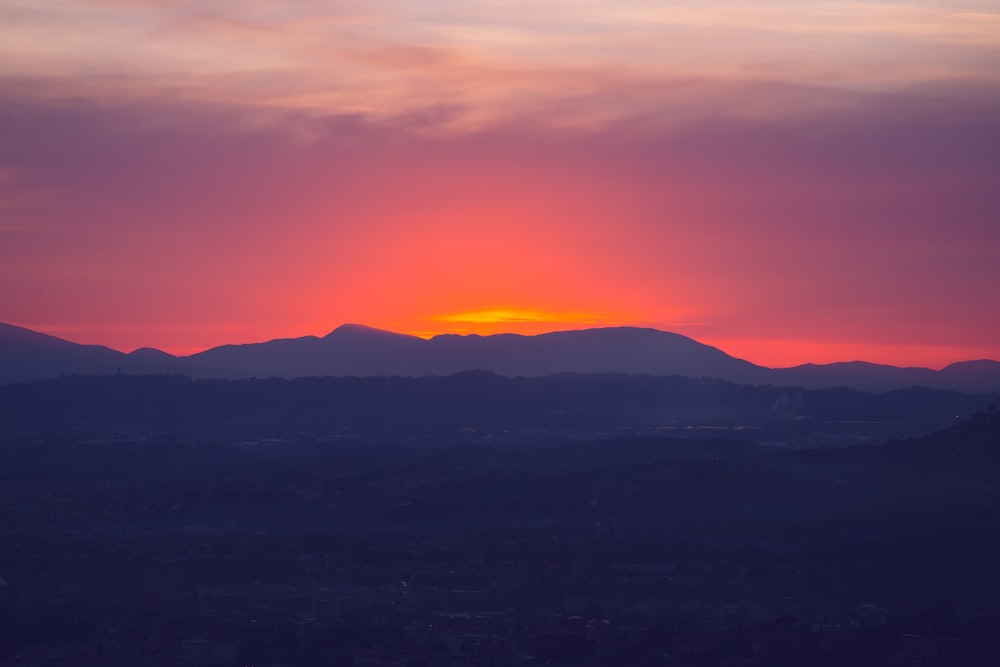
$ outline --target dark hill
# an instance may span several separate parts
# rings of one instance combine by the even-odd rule
[[[428,340],[355,325],[344,325],[323,338],[307,337],[236,346],[228,345],[198,353],[184,361],[185,372],[202,377],[208,368],[228,369],[228,377],[376,376],[381,375],[417,376],[447,375],[468,370],[483,370],[507,376],[535,377],[567,372],[675,375],[717,378],[745,382],[765,382],[767,370],[681,335],[649,329],[626,327],[559,332],[530,336],[513,334],[479,335],[441,335]]]
[[[32,380],[44,377],[53,377],[63,374],[111,374],[118,372],[127,356],[104,346],[81,345],[16,326],[0,323],[0,382],[11,382]]]
[[[395,377],[330,377],[293,379],[195,380],[179,375],[74,376],[0,387],[0,426],[16,430],[68,428],[73,425],[143,425],[154,429],[193,428],[228,429],[237,424],[322,433],[375,433],[405,436],[461,429],[501,429],[600,433],[622,429],[628,432],[689,433],[688,425],[707,429],[704,433],[733,432],[745,439],[764,437],[783,446],[842,445],[926,433],[1000,399],[998,395],[973,395],[918,388],[878,394],[839,389],[805,391],[771,386],[742,385],[716,379],[612,374],[561,374],[537,378],[506,377],[478,370],[447,376]]]
[[[510,377],[536,377],[562,373],[605,373],[667,375],[714,378],[745,384],[822,388],[841,387],[878,392],[917,386],[968,392],[1000,391],[1000,362],[985,360],[956,363],[938,372],[924,368],[905,368],[857,362],[770,369],[730,356],[723,351],[678,334],[645,328],[621,327],[558,332],[536,335],[441,335],[428,340],[358,325],[343,325],[321,338],[310,336],[239,345],[224,345],[187,357],[175,357],[146,347],[127,355],[105,347],[80,345],[11,325],[0,325],[0,383],[56,377],[61,374],[179,373],[198,378],[303,377],[340,376],[443,376],[470,370],[483,370]]]

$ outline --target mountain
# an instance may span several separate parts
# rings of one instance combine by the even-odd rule
[[[992,360],[985,359],[953,363],[938,372],[941,388],[954,389],[961,387],[966,391],[985,392],[996,391],[1000,383],[1000,362]]]
[[[212,375],[211,369],[226,369],[225,377],[274,377],[406,375],[424,375],[437,374],[433,365],[427,363],[421,353],[426,341],[416,337],[379,330],[359,325],[350,324],[339,327],[323,338],[312,336],[290,339],[279,339],[261,343],[219,346],[191,356],[184,360],[184,370],[194,376]]]
[[[213,348],[186,359],[188,373],[199,376],[206,367],[232,369],[232,377],[288,377],[342,375],[399,375],[404,376],[447,375],[468,370],[482,370],[508,376],[541,376],[567,372],[705,376],[748,383],[765,382],[769,370],[730,356],[718,349],[677,334],[650,329],[623,327],[549,333],[531,336],[513,334],[479,335],[440,335],[429,340],[353,325],[344,325],[323,338],[310,337],[278,340],[256,344]]]
[[[446,375],[469,370],[483,370],[506,376],[541,376],[562,373],[613,373],[710,377],[745,384],[770,384],[814,389],[840,387],[879,392],[915,386],[970,392],[1000,391],[1000,362],[985,360],[959,362],[939,371],[923,368],[904,368],[860,362],[852,362],[773,369],[756,365],[682,335],[647,328],[619,327],[557,332],[535,335],[499,334],[486,336],[446,334],[424,339],[353,324],[343,325],[322,338],[313,336],[239,345],[225,345],[186,357],[177,357],[145,347],[126,355],[106,347],[81,345],[12,325],[0,324],[0,382],[30,380],[67,374],[178,373],[200,378],[299,377],[321,376]]]
[[[836,386],[842,386],[872,392],[882,392],[901,388],[917,386],[968,392],[991,392],[1000,390],[1000,362],[989,360],[977,360],[954,363],[938,371],[917,367],[898,367],[858,361],[826,364],[806,364],[789,368],[771,369],[771,379],[773,383],[813,389]]]
[[[107,374],[117,372],[127,355],[103,346],[82,345],[20,327],[0,323],[0,382],[11,382],[56,376],[60,374]]]
[[[912,367],[899,367],[858,361],[824,364],[806,364],[789,368],[772,369],[772,376],[776,383],[807,388],[817,388],[835,386],[842,386],[877,392],[912,386],[938,387],[939,379],[938,372],[926,368]]]
[[[429,356],[442,366],[450,365],[449,371],[476,368],[510,376],[536,376],[567,372],[590,373],[619,373],[711,377],[751,383],[764,378],[767,370],[681,335],[647,328],[618,327],[548,333],[534,336],[503,334],[488,336],[441,335],[428,341]]]
[[[83,345],[9,324],[0,323],[0,383],[27,381],[64,375],[105,375],[119,373],[166,373],[179,372],[179,358],[158,350],[143,348],[127,354],[100,345]]]

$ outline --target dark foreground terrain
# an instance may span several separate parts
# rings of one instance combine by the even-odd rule
[[[915,389],[884,394],[742,386],[706,380],[581,375],[513,381],[481,373],[448,378],[211,382],[172,377],[69,378],[0,389],[0,665],[176,665],[237,666],[386,665],[700,665],[708,666],[891,665],[994,666],[1000,658],[1000,419],[992,398]]]

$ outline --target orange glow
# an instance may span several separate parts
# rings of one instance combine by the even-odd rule
[[[16,110],[0,119],[0,319],[75,340],[128,350],[144,345],[182,354],[223,344],[322,334],[348,321],[425,337],[440,333],[536,333],[571,328],[634,325],[677,331],[754,362],[775,365],[851,360],[936,366],[977,357],[1000,358],[1000,312],[989,299],[1000,279],[996,150],[1000,27],[997,15],[869,2],[813,5],[717,3],[665,10],[648,3],[584,0],[569,13],[558,3],[458,3],[228,3],[211,16],[184,4],[144,1],[69,3],[74,9],[13,12],[0,29],[0,107]]]
[[[480,311],[439,316],[432,318],[438,321],[462,324],[509,324],[532,323],[547,323],[551,324],[564,323],[591,324],[607,321],[607,317],[593,314],[579,313],[558,313],[535,310],[493,309]]]

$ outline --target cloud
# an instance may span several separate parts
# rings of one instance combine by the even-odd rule
[[[0,74],[20,81],[50,81],[46,95],[105,104],[148,96],[177,102],[222,105],[250,114],[265,110],[339,116],[359,115],[376,122],[452,110],[438,130],[470,132],[541,117],[552,128],[598,128],[638,118],[668,126],[711,114],[778,118],[845,103],[858,91],[897,92],[942,80],[978,81],[981,87],[995,86],[1000,70],[1000,14],[983,9],[959,10],[945,4],[893,5],[872,2],[782,3],[711,2],[658,4],[638,0],[607,2],[475,2],[223,2],[210,5],[167,1],[67,2],[44,8],[26,0],[14,0],[0,11]],[[751,93],[770,87],[769,93],[756,97],[739,93],[742,85]]]

